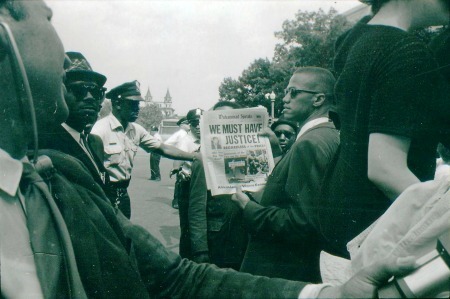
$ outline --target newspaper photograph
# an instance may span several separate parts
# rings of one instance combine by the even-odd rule
[[[210,111],[205,112],[201,119],[200,127],[201,131],[201,152],[205,170],[207,185],[213,195],[234,193],[236,186],[242,186],[243,190],[253,192],[257,191],[264,187],[268,177],[274,166],[271,148],[268,138],[258,136],[259,132],[267,126],[269,117],[265,108],[247,108],[243,109]]]

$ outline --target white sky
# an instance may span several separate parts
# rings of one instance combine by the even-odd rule
[[[107,76],[108,80],[105,86],[110,89],[122,83],[137,79],[141,84],[141,91],[144,96],[149,86],[154,101],[162,101],[169,87],[176,114],[185,115],[188,110],[199,107],[207,110],[219,99],[218,88],[225,77],[231,77],[235,79],[257,58],[267,58],[272,59],[275,45],[279,41],[274,36],[274,31],[281,31],[283,21],[288,19],[293,20],[298,9],[312,11],[322,8],[327,12],[330,7],[336,8],[340,13],[360,4],[357,0],[299,0],[255,1],[241,0],[227,1],[205,0],[201,1],[105,0],[46,0],[47,4],[53,9],[54,16],[52,21],[64,44],[66,51],[77,51],[83,53],[90,63],[94,70]]]

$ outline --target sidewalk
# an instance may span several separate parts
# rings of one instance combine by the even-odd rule
[[[132,219],[133,223],[140,225],[144,227],[163,243],[166,247],[174,252],[178,253],[179,240],[180,234],[178,211],[171,207],[171,203],[174,189],[175,179],[169,179],[169,173],[172,168],[173,161],[162,157],[160,165],[161,171],[161,181],[157,182],[148,180],[150,176],[149,161],[149,154],[139,149],[134,161],[134,166],[131,183],[128,189],[131,200]]]

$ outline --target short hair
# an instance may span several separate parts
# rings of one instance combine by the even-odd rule
[[[272,124],[270,128],[273,132],[275,130],[277,126],[282,125],[284,124],[289,126],[293,128],[295,132],[295,135],[297,135],[299,130],[298,124],[294,122],[283,118],[280,118]]]
[[[211,110],[216,110],[217,108],[224,107],[229,107],[234,109],[238,109],[243,108],[241,105],[235,102],[228,101],[224,100],[217,102],[212,108]]]
[[[313,75],[315,79],[314,81],[314,85],[313,89],[316,91],[320,91],[326,94],[327,98],[333,96],[334,92],[334,87],[336,83],[336,80],[333,74],[329,70],[322,68],[318,67],[314,67],[308,66],[310,67],[300,67],[294,70],[294,74],[304,74],[304,73]]]
[[[23,19],[27,17],[29,15],[28,14],[25,8],[22,4],[22,1],[6,0],[0,0],[0,8],[4,7],[5,8],[7,9],[10,14],[14,19],[18,21]]]

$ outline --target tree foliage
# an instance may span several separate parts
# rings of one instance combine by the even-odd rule
[[[136,122],[141,125],[147,130],[150,131],[151,126],[159,126],[163,118],[163,115],[161,111],[158,106],[154,104],[150,104],[140,109],[139,116]]]
[[[331,68],[334,54],[334,44],[337,38],[352,26],[343,16],[337,14],[336,9],[332,8],[326,14],[321,8],[316,12],[310,12],[298,11],[294,20],[286,20],[282,26],[282,31],[276,32],[275,36],[284,42],[276,45],[275,49],[274,62],[287,61],[294,67],[305,66],[316,66],[326,68]]]
[[[298,11],[294,20],[286,20],[282,26],[282,31],[276,32],[275,36],[282,41],[274,48],[274,56],[272,60],[260,58],[252,62],[248,68],[244,70],[237,80],[229,77],[224,79],[219,88],[219,93],[221,100],[234,100],[244,106],[251,107],[261,105],[269,109],[271,100],[266,98],[266,94],[273,92],[276,94],[275,105],[276,117],[280,114],[283,105],[282,100],[285,88],[295,68],[301,66],[317,66],[327,68],[331,68],[334,52],[334,44],[337,38],[348,29],[351,25],[345,18],[337,14],[336,10],[331,8],[327,14],[322,10],[312,12]]]

